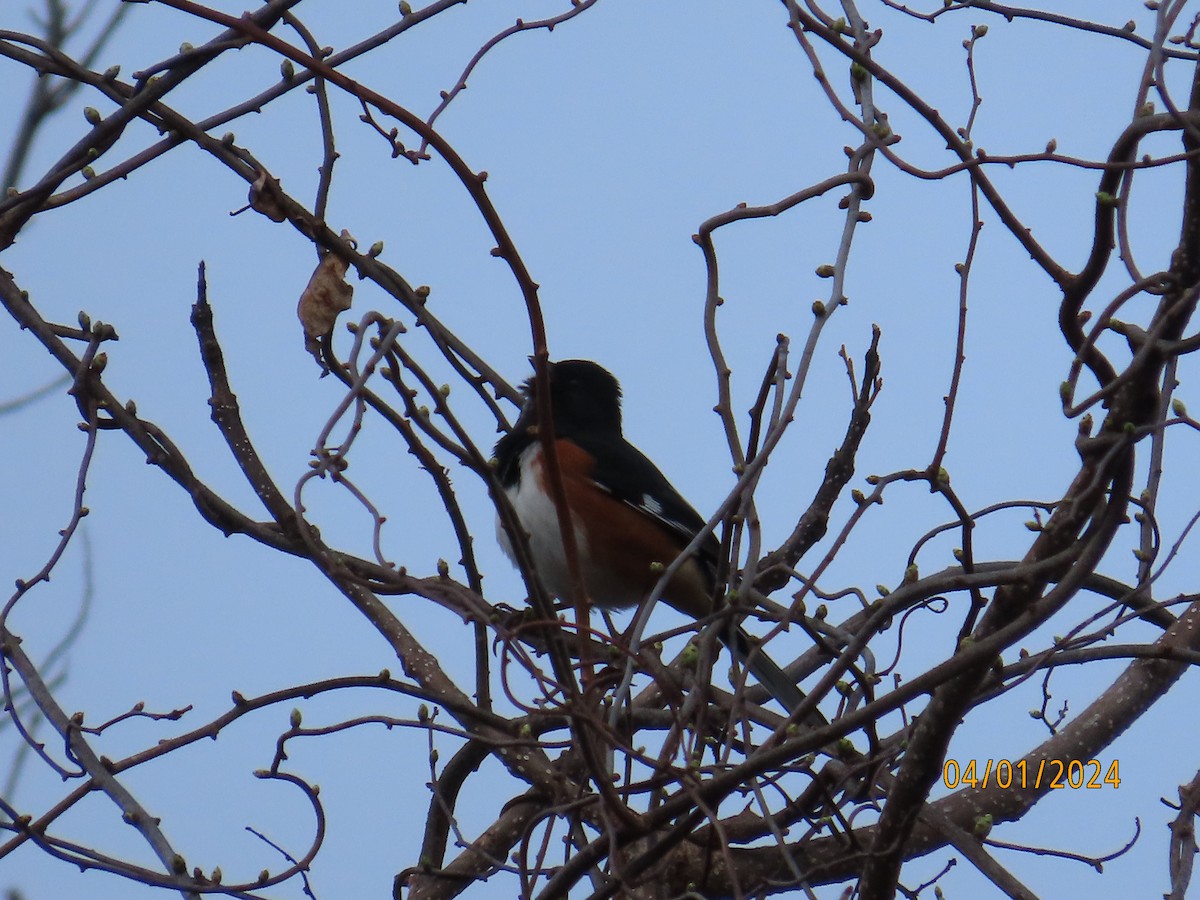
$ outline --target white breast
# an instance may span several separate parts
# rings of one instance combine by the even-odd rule
[[[537,488],[541,476],[540,467],[537,463],[540,448],[535,442],[524,450],[519,459],[520,477],[515,485],[506,489],[507,496],[528,538],[535,566],[547,591],[556,598],[568,596],[570,580],[555,506],[548,496]],[[575,536],[581,564],[586,569],[586,536],[579,524],[575,522]],[[513,548],[497,516],[496,526],[498,542],[507,555],[515,562]]]

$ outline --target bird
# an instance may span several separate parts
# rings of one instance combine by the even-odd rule
[[[705,521],[671,484],[659,468],[623,437],[620,382],[607,370],[591,360],[571,359],[548,363],[554,441],[566,503],[573,521],[580,574],[588,599],[603,609],[626,609],[646,600],[664,571],[705,527]],[[533,564],[548,594],[571,602],[571,578],[538,430],[537,381],[530,377],[522,387],[524,406],[512,429],[500,438],[493,453],[498,481],[527,537]],[[720,543],[711,531],[665,586],[660,599],[693,620],[712,615],[723,601],[716,589]],[[792,713],[805,701],[805,694],[742,627],[722,625],[717,635],[782,706]],[[497,517],[497,539],[505,553],[516,565],[517,559],[510,537]]]

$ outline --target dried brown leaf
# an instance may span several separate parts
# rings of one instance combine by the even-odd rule
[[[305,348],[324,366],[320,351],[320,339],[331,333],[338,315],[351,306],[353,286],[346,282],[344,277],[348,269],[348,263],[331,252],[325,255],[314,271],[299,300],[297,313],[305,332]]]
[[[285,221],[287,217],[280,202],[279,196],[281,192],[279,180],[270,176],[265,170],[261,170],[249,190],[249,206],[278,224]]]

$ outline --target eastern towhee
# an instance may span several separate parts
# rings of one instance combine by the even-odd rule
[[[550,364],[549,375],[555,444],[565,497],[574,525],[581,579],[591,603],[610,609],[628,608],[644,601],[667,567],[704,527],[705,521],[680,495],[656,466],[622,436],[620,386],[611,373],[590,360],[566,360]],[[498,478],[527,536],[534,564],[545,590],[561,599],[570,599],[570,577],[539,435],[534,378],[524,384],[525,405],[513,429],[499,440],[494,450]],[[710,533],[699,549],[674,575],[660,598],[675,609],[697,620],[714,612],[719,541]],[[804,694],[740,626],[720,627],[719,636],[775,698],[791,712],[804,700]],[[497,522],[498,539],[505,552],[516,561],[508,535]]]

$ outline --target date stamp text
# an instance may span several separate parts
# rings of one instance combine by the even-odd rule
[[[982,789],[993,786],[1003,789],[1075,789],[1100,790],[1106,788],[1116,789],[1120,786],[1119,765],[1116,759],[1106,765],[1098,760],[1068,760],[1046,759],[1032,764],[1025,760],[991,759],[968,760],[963,762],[948,757],[943,766],[943,783],[951,791],[962,786]]]

